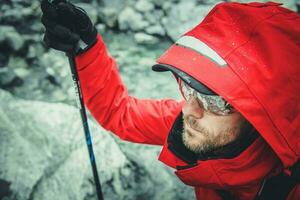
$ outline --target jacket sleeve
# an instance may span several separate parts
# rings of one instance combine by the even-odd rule
[[[85,53],[78,55],[75,59],[83,97],[85,104],[93,116],[105,129],[110,131],[119,136],[121,139],[139,143],[153,144],[162,145],[176,117],[181,110],[182,103],[170,99],[156,100],[138,99],[129,95],[119,75],[117,64],[113,58],[108,54],[104,42],[99,34],[97,43]]]

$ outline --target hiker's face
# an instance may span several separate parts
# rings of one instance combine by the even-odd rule
[[[202,107],[194,97],[192,97],[184,103],[182,112],[183,112],[184,127],[183,136],[183,142],[187,148],[196,153],[209,151],[221,146],[223,146],[237,139],[241,131],[242,126],[244,125],[246,121],[244,117],[237,111],[232,113],[228,115],[218,115],[204,111]]]

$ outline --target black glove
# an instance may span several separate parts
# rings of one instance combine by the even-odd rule
[[[82,8],[77,7],[69,2],[65,0],[55,0],[50,3],[49,4],[49,0],[42,0],[41,7],[43,14],[41,20],[46,29],[43,41],[44,41],[46,45],[57,50],[68,52],[72,52],[77,54],[87,50],[89,48],[97,41],[97,31],[90,19],[86,13]],[[80,39],[88,46],[83,50],[78,48],[78,43]]]

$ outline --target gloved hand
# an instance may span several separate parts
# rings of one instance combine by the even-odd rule
[[[43,14],[41,20],[46,29],[43,41],[44,41],[46,45],[57,50],[65,52],[72,52],[78,54],[85,51],[93,45],[97,40],[97,31],[95,27],[86,13],[82,8],[77,7],[66,0],[55,0],[50,3],[49,0],[42,0],[41,7]],[[78,45],[80,39],[88,46],[83,50],[79,50]]]

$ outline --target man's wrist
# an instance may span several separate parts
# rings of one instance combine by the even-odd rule
[[[94,46],[97,41],[97,37],[98,33],[96,28],[93,25],[93,29],[92,31],[89,35],[89,36],[79,41],[78,46],[79,46],[79,50],[75,53],[78,55],[87,51]]]
[[[87,45],[88,44],[85,44],[81,39],[79,42],[79,50],[75,53],[78,55],[86,52],[94,46],[97,42],[97,36],[94,40],[94,41]]]
[[[89,45],[91,46],[86,46],[81,52],[77,53],[76,57],[77,69],[79,70],[84,68],[92,62],[95,60],[102,48],[105,48],[104,42],[100,34],[97,34],[97,36],[94,44]]]

